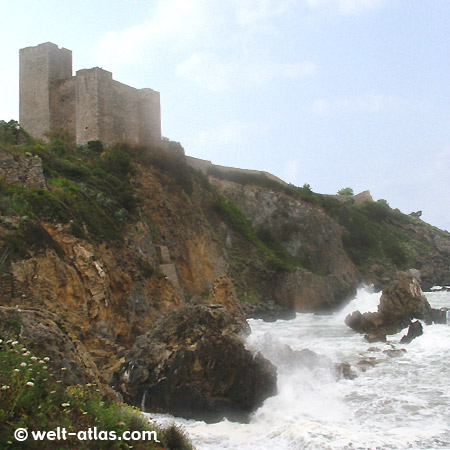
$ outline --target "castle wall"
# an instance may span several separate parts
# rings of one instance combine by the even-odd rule
[[[147,142],[160,143],[162,138],[161,133],[161,116],[160,97],[160,93],[149,88],[139,89],[138,108],[138,117],[141,122],[140,129],[140,136],[139,138],[140,142]],[[147,123],[147,127],[143,125]]]
[[[103,101],[100,96],[106,94],[102,91],[102,87],[107,86],[108,82],[112,80],[112,74],[99,68],[85,69],[77,71],[76,77],[76,142],[82,145],[92,140],[102,140],[101,130],[108,119],[101,118]],[[105,141],[104,145],[110,145],[110,143]]]
[[[185,156],[186,163],[195,169],[200,171],[205,175],[211,175],[212,171],[218,172],[226,176],[228,174],[253,175],[262,175],[272,180],[284,185],[287,185],[287,183],[274,175],[268,172],[248,169],[244,169],[225,166],[217,165],[214,164],[210,161],[197,158],[189,156]]]
[[[102,140],[106,147],[121,142],[144,146],[161,142],[161,118],[159,93],[150,89],[136,89],[114,80],[111,72],[98,68],[79,70],[73,78],[72,73],[72,51],[65,49],[60,49],[55,44],[47,43],[20,50],[20,123],[33,136],[43,138],[48,131],[63,129],[79,144],[84,144],[91,140]]]
[[[76,96],[76,88],[75,77],[70,77],[72,78],[55,81],[51,84],[50,96],[51,130],[64,130],[68,132],[71,139],[74,141],[76,140],[76,106],[75,102]]]
[[[46,43],[33,47],[24,48],[20,50],[20,96],[19,119],[22,126],[32,135],[38,137],[42,137],[50,130],[54,128],[54,116],[52,113],[52,84],[58,80],[67,79],[72,77],[72,51],[63,48],[59,49],[58,46],[52,43]]]

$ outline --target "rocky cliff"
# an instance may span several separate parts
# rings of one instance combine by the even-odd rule
[[[28,338],[39,314],[43,314],[55,333],[64,331],[82,352],[83,358],[73,356],[73,361],[89,361],[89,373],[105,382],[121,367],[129,362],[128,353],[139,336],[149,336],[155,322],[166,314],[187,305],[221,304],[234,315],[243,319],[243,312],[280,314],[289,311],[324,311],[337,306],[350,297],[363,279],[386,284],[398,269],[415,266],[423,271],[424,281],[435,284],[450,284],[449,262],[450,236],[416,219],[394,212],[385,206],[349,205],[311,193],[308,189],[296,188],[259,176],[242,179],[232,179],[212,173],[207,176],[187,166],[181,145],[169,142],[161,148],[140,149],[123,146],[105,150],[98,141],[77,148],[63,135],[52,136],[47,144],[30,139],[16,126],[0,144],[1,179],[0,190],[0,285],[1,305],[13,325],[9,329]]]

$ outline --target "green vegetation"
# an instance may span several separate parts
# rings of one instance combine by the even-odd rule
[[[353,196],[354,194],[354,192],[352,188],[348,187],[340,189],[337,193],[338,195],[349,196]]]
[[[240,209],[232,202],[219,195],[214,203],[213,208],[218,215],[225,221],[230,224],[233,229],[248,242],[254,245],[262,254],[267,268],[277,272],[289,270],[301,265],[300,261],[292,257],[284,248],[273,236],[270,230],[266,229],[260,229],[256,233],[251,223]]]
[[[26,131],[22,129],[17,121],[11,120],[7,122],[0,120],[0,143],[4,143],[12,145],[16,145],[24,143],[29,141],[30,137]]]
[[[51,361],[46,357],[39,358],[13,338],[1,336],[0,343],[0,449],[64,449],[68,448],[87,449],[169,449],[190,450],[192,446],[184,432],[174,425],[164,429],[150,422],[137,410],[125,404],[120,404],[110,399],[102,397],[94,385],[64,387],[59,381],[57,373],[51,367]],[[32,440],[31,432],[56,430],[58,427],[65,428],[67,433],[87,432],[89,428],[97,427],[99,432],[113,433],[121,437],[125,431],[147,431],[149,439],[136,441],[126,440],[79,440],[75,437],[68,436],[66,440]],[[30,434],[30,438],[23,442],[18,442],[14,437],[14,431],[19,428],[25,428]]]
[[[176,142],[165,140],[166,148],[156,147],[144,148],[124,146],[125,151],[130,155],[139,163],[147,167],[154,167],[169,177],[189,195],[193,193],[193,176],[197,173],[191,167],[186,164],[184,157],[184,151],[182,145]]]
[[[222,170],[217,167],[213,166],[208,169],[208,175],[211,175],[217,178],[225,179],[234,182],[245,185],[249,184],[256,185],[278,191],[282,190],[285,185],[277,181],[266,176],[263,172],[259,173],[248,173],[237,171],[230,171]]]
[[[343,226],[343,244],[348,255],[363,274],[368,272],[371,264],[377,263],[396,269],[405,269],[413,266],[418,256],[426,254],[429,250],[426,245],[410,236],[403,228],[411,222],[410,218],[399,211],[391,209],[386,201],[370,202],[365,202],[361,204],[343,203],[331,197],[321,196],[320,204],[326,212]]]
[[[57,246],[42,225],[42,221],[66,224],[67,230],[75,236],[97,241],[121,242],[122,238],[121,229],[129,220],[134,220],[136,208],[139,202],[129,178],[134,169],[131,157],[119,146],[108,149],[101,154],[104,149],[100,141],[91,141],[85,146],[75,146],[65,133],[56,133],[50,136],[48,145],[32,139],[12,120],[10,123],[0,122],[0,149],[9,153],[15,158],[22,156],[31,157],[36,156],[42,159],[43,169],[48,189],[34,189],[21,186],[10,186],[0,183],[0,215],[15,218],[17,223],[5,236],[4,243],[0,250],[0,272],[6,273],[10,260],[27,257],[31,251],[51,247],[57,250]]]

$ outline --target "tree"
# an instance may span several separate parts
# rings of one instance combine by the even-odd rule
[[[353,196],[354,194],[353,188],[347,187],[345,188],[340,189],[337,193],[339,195]]]

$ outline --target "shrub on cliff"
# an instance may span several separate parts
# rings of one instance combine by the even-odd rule
[[[55,246],[50,237],[44,233],[40,221],[68,224],[67,230],[76,236],[88,239],[120,242],[122,238],[121,229],[124,224],[134,217],[136,207],[139,201],[128,176],[134,171],[131,158],[123,149],[116,147],[99,154],[99,144],[82,147],[76,147],[65,133],[55,133],[49,136],[48,145],[30,138],[25,145],[16,145],[18,141],[14,133],[20,135],[25,132],[19,127],[11,123],[0,123],[0,144],[3,143],[3,148],[14,157],[18,155],[36,156],[42,160],[42,167],[48,189],[38,189],[21,186],[8,185],[4,182],[0,191],[0,215],[14,218],[17,223],[6,231],[0,251],[0,262],[2,273],[6,273],[9,261],[27,256],[31,251]]]
[[[388,204],[383,202],[365,202],[361,204],[343,203],[333,198],[326,196],[319,196],[321,207],[343,227],[343,245],[348,255],[363,274],[369,271],[370,264],[378,263],[395,270],[404,269],[413,266],[418,255],[426,254],[427,250],[423,243],[411,237],[403,230],[402,226],[407,225],[410,220],[406,215],[390,208]]]
[[[186,450],[193,448],[183,431],[171,426],[164,429],[150,422],[136,409],[107,398],[102,397],[94,385],[64,387],[60,381],[58,375],[51,367],[51,360],[46,357],[38,358],[15,339],[2,335],[0,341],[0,436],[1,448],[20,449],[24,448],[35,449],[63,449],[67,448],[88,449],[158,449],[170,449],[174,448]],[[31,432],[56,430],[58,426],[65,429],[67,433],[82,432],[94,427],[100,432],[113,433],[120,438],[125,431],[147,431],[151,440],[130,441],[125,440],[79,440],[75,437],[67,436],[66,440],[32,440]],[[19,428],[25,428],[30,434],[26,441],[20,442],[15,439],[13,432]],[[173,447],[174,441],[179,446]]]
[[[354,192],[352,188],[348,187],[340,189],[337,193],[338,195],[353,196],[354,194]]]
[[[8,123],[0,119],[0,143],[14,145],[23,144],[29,141],[30,137],[28,133],[21,127],[17,121],[11,119]]]

